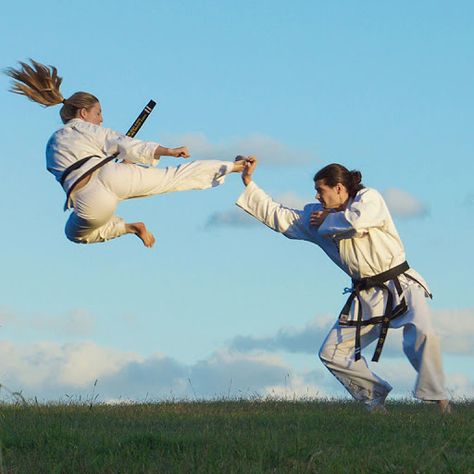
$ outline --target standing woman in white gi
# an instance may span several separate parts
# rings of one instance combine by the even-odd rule
[[[316,244],[344,271],[352,278],[353,284],[348,301],[320,349],[319,358],[355,399],[365,404],[369,411],[386,412],[384,402],[392,387],[370,370],[361,350],[374,341],[378,341],[373,360],[378,361],[389,328],[403,328],[403,351],[417,372],[414,394],[418,399],[437,402],[443,414],[451,411],[444,386],[439,340],[433,329],[426,299],[431,295],[422,277],[407,265],[404,248],[382,196],[374,189],[364,187],[361,183],[361,172],[351,171],[338,164],[328,165],[315,174],[314,181],[318,203],[308,204],[301,210],[289,209],[274,201],[251,180],[257,164],[255,157],[249,157],[242,178],[246,187],[236,204],[269,227],[291,239],[305,240]]]
[[[245,161],[230,162],[224,161],[195,161],[188,164],[162,169],[154,168],[162,155],[185,159],[190,156],[187,147],[167,148],[156,143],[137,140],[102,127],[102,110],[98,99],[88,92],[77,92],[65,99],[60,90],[62,79],[58,76],[56,67],[49,67],[32,60],[30,65],[20,62],[20,69],[9,68],[6,72],[13,80],[12,92],[20,94],[46,107],[61,104],[60,115],[65,127],[56,131],[49,140],[46,149],[47,168],[62,186],[67,195],[65,209],[74,208],[64,228],[67,238],[76,243],[89,243],[102,242],[127,234],[136,234],[147,248],[155,244],[155,239],[142,222],[128,223],[114,214],[117,204],[123,200],[185,190],[210,188],[223,183],[226,174],[243,171]],[[116,154],[121,163],[114,160],[103,163],[104,159]]]

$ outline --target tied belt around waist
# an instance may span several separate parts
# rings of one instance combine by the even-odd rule
[[[101,161],[92,167],[84,173],[72,184],[67,192],[65,205],[64,206],[64,210],[67,210],[70,197],[73,191],[78,184],[85,178],[91,175],[97,170],[109,162],[115,159],[119,155],[117,153],[105,158]],[[60,184],[63,185],[68,175],[73,171],[79,168],[92,158],[101,158],[96,155],[92,155],[79,160],[75,163],[67,168],[63,173],[60,180]]]
[[[384,283],[393,280],[399,297],[402,293],[402,289],[397,276],[404,274],[410,267],[406,261],[401,264],[377,275],[356,280],[352,280],[353,285],[351,293],[339,316],[339,324],[345,326],[356,326],[355,343],[355,361],[361,359],[361,327],[370,325],[381,324],[381,330],[372,361],[376,362],[379,360],[390,324],[390,321],[404,314],[408,308],[404,297],[399,304],[394,308],[394,298],[391,289]],[[373,317],[367,320],[362,320],[362,306],[360,298],[360,292],[372,288],[378,288],[387,292],[387,302],[383,316]],[[352,304],[356,298],[358,301],[358,311],[356,320],[349,320],[349,315]]]

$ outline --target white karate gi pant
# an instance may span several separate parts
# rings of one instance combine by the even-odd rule
[[[447,398],[444,388],[444,378],[443,374],[439,339],[434,331],[424,289],[414,282],[407,285],[404,290],[408,311],[403,315],[391,321],[387,337],[390,338],[390,334],[393,328],[403,328],[403,350],[411,364],[417,372],[417,376],[414,392],[415,397],[424,400],[442,400]],[[355,399],[369,405],[383,401],[392,388],[390,384],[378,376],[369,369],[366,359],[362,356],[360,360],[355,361],[354,357],[355,349],[355,327],[342,326],[337,322],[327,336],[319,352],[319,357],[332,374],[338,379]],[[361,351],[378,337],[382,325],[378,324],[374,326],[361,326]]]
[[[74,209],[66,223],[65,232],[68,239],[77,243],[93,243],[106,241],[120,236],[126,233],[124,220],[114,214],[117,206],[120,201],[128,199],[186,190],[211,188],[223,183],[226,174],[230,173],[234,167],[232,162],[208,160],[210,161],[195,161],[175,167],[159,168],[147,168],[132,164],[111,162],[105,165],[93,174],[86,186],[73,193],[72,199]]]

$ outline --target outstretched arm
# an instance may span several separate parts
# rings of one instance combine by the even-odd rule
[[[242,173],[242,180],[246,188],[235,204],[273,230],[279,232],[292,239],[308,240],[316,243],[317,237],[316,230],[310,227],[309,222],[310,208],[317,208],[318,204],[306,206],[304,210],[297,210],[288,208],[275,201],[253,182],[253,174],[257,166],[257,160],[253,155],[247,158],[244,170]]]
[[[129,163],[137,163],[152,166],[156,165],[161,156],[170,156],[178,158],[188,158],[190,155],[187,147],[183,146],[175,148],[171,148],[165,147],[155,142],[142,141],[125,135],[120,134],[108,128],[101,128],[104,134],[106,153],[110,155],[119,152],[119,158]]]

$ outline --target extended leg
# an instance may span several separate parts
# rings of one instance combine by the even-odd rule
[[[122,200],[188,190],[202,190],[217,186],[223,183],[226,175],[234,170],[235,164],[231,162],[210,161],[196,161],[175,167],[161,168],[145,168],[135,165],[119,163],[110,163],[99,172],[99,179],[108,190],[116,196],[118,200]]]
[[[404,318],[407,321],[403,328],[403,350],[411,364],[418,373],[415,388],[415,396],[422,400],[437,401],[442,412],[449,412],[449,405],[444,386],[444,376],[442,366],[440,344],[439,339],[432,326],[430,312],[423,291],[415,284],[406,292],[410,310]]]

